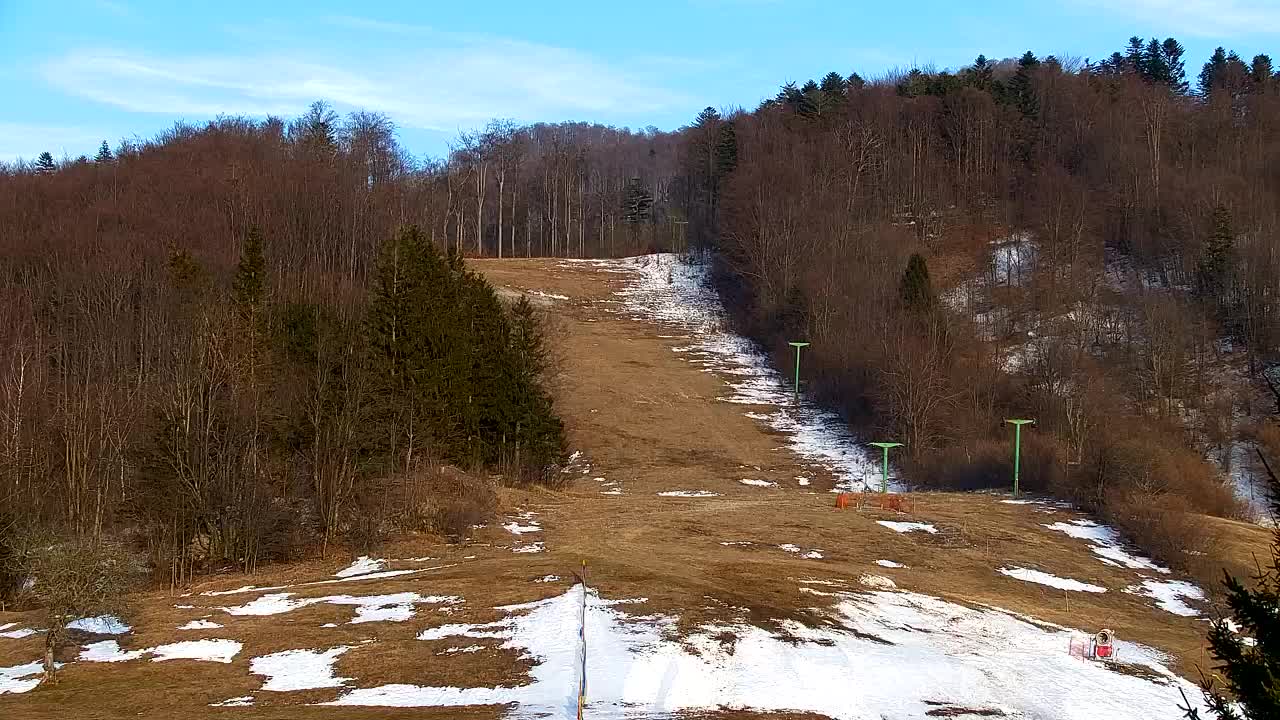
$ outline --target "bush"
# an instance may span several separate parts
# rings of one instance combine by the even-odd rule
[[[1170,493],[1155,493],[1138,490],[1113,491],[1107,496],[1104,512],[1106,519],[1121,530],[1137,545],[1159,562],[1180,569],[1190,569],[1192,558],[1208,549],[1211,539],[1209,532],[1191,509],[1191,505],[1186,499]]]
[[[477,473],[465,473],[449,468],[444,468],[430,480],[425,516],[428,529],[455,542],[464,538],[469,534],[473,526],[487,522],[493,516],[497,501],[497,492],[493,481]]]

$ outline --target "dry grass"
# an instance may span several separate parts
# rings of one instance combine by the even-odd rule
[[[1188,675],[1202,662],[1205,622],[1160,611],[1149,599],[1121,591],[1138,580],[1135,572],[1105,565],[1082,542],[1042,526],[1079,515],[1049,506],[1003,504],[997,495],[918,492],[909,515],[875,508],[837,510],[829,478],[801,465],[737,405],[715,401],[722,381],[686,363],[669,348],[683,342],[585,303],[588,298],[608,299],[618,277],[539,260],[475,263],[497,283],[571,296],[554,306],[563,314],[564,373],[559,402],[569,428],[571,449],[582,450],[587,472],[577,471],[561,493],[538,488],[498,488],[499,517],[503,523],[521,509],[535,512],[543,533],[521,539],[546,541],[545,553],[512,554],[513,537],[494,523],[452,546],[431,533],[387,545],[380,554],[389,558],[432,556],[430,563],[392,563],[392,567],[451,567],[381,580],[289,589],[304,594],[417,592],[456,595],[466,599],[453,615],[422,605],[411,622],[319,627],[351,618],[351,608],[322,605],[264,618],[231,618],[226,628],[187,637],[230,637],[246,645],[231,665],[183,662],[68,665],[61,685],[0,699],[0,717],[233,716],[237,718],[499,717],[502,708],[411,710],[314,708],[300,704],[333,698],[335,690],[288,693],[258,693],[262,679],[248,673],[248,658],[285,649],[359,645],[336,665],[359,688],[385,683],[485,685],[519,681],[526,666],[513,652],[490,649],[467,655],[437,656],[447,644],[414,640],[420,629],[450,622],[487,622],[501,616],[492,607],[562,594],[585,561],[590,582],[606,597],[645,597],[647,602],[618,608],[633,614],[677,614],[684,629],[712,620],[741,619],[775,629],[785,617],[821,623],[824,598],[799,592],[800,579],[827,579],[857,590],[862,573],[890,576],[901,588],[969,605],[986,604],[1091,631],[1109,626],[1121,637],[1170,651]],[[158,592],[136,597],[132,648],[174,641],[176,625],[207,613],[222,623],[218,610],[176,610],[174,604],[237,605],[256,595],[199,596],[206,589],[289,583],[326,577],[350,561],[346,556],[268,569],[257,577],[209,578],[184,599]],[[1265,552],[1268,535],[1262,528],[1226,520],[1205,520],[1215,538],[1202,562],[1248,567],[1251,554]],[[1017,565],[1104,585],[1104,594],[1071,594],[997,574],[1004,565]],[[33,660],[38,637],[19,641],[0,640],[0,665]],[[874,522],[879,519],[909,519],[933,523],[941,533],[896,533]],[[657,491],[709,488],[722,496],[699,499],[658,497]],[[256,692],[255,707],[214,709],[207,703]],[[807,560],[776,547],[784,542],[823,551],[823,560]],[[603,495],[597,477],[621,482],[622,496]],[[778,482],[777,489],[743,486],[744,476]],[[752,718],[766,715],[733,712],[695,715],[706,718]],[[878,558],[904,563],[910,570],[879,568]],[[531,581],[549,573],[563,579],[545,584]],[[813,485],[801,488],[794,478],[814,477]],[[0,622],[26,618],[2,613]]]

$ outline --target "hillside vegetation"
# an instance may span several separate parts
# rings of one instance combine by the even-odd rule
[[[10,566],[47,532],[91,541],[114,535],[145,552],[155,573],[177,584],[199,570],[291,556],[341,535],[367,543],[400,526],[455,530],[486,505],[487,474],[437,470],[438,463],[546,482],[561,450],[536,313],[527,305],[505,310],[461,256],[600,256],[701,246],[715,251],[724,296],[740,329],[774,352],[806,339],[806,391],[840,413],[858,434],[904,441],[903,475],[918,485],[966,489],[1006,485],[1011,473],[1007,416],[1037,419],[1024,444],[1023,483],[1105,513],[1161,561],[1184,567],[1207,546],[1194,514],[1248,515],[1223,477],[1256,447],[1275,457],[1279,437],[1263,380],[1280,344],[1280,126],[1280,84],[1266,55],[1247,63],[1223,50],[1208,60],[1192,89],[1178,42],[1132,39],[1127,50],[1098,63],[1034,55],[947,71],[917,70],[872,80],[838,73],[781,91],[752,111],[706,109],[679,132],[498,121],[461,137],[447,159],[416,159],[398,145],[389,119],[365,111],[341,118],[320,102],[296,120],[226,118],[61,163],[49,156],[0,171],[0,463]],[[473,510],[422,509],[422,482],[435,488]]]

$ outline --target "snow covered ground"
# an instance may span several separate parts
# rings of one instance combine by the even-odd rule
[[[1021,580],[1031,582],[1065,590],[1098,593],[1106,592],[1105,588],[1095,585],[1068,578],[1062,578],[1039,570],[1017,567],[1007,568],[1003,567],[998,569],[1001,574]]]
[[[706,265],[682,262],[679,255],[666,253],[614,260],[579,261],[609,272],[627,275],[627,287],[617,293],[622,299],[620,311],[639,321],[656,321],[669,327],[679,337],[689,337],[692,344],[674,348],[692,363],[725,379],[727,390],[722,401],[768,409],[755,409],[748,414],[787,438],[787,447],[802,459],[828,470],[839,480],[836,490],[879,489],[880,467],[837,415],[816,407],[803,399],[796,405],[791,380],[771,367],[768,358],[751,340],[726,330],[728,320],[717,294],[708,281]],[[890,490],[903,490],[901,483],[891,482]]]
[[[839,599],[826,626],[814,628],[783,620],[783,634],[740,623],[705,625],[682,641],[674,638],[676,619],[664,616],[628,617],[607,600],[579,585],[546,600],[501,608],[508,617],[479,625],[446,625],[423,632],[423,641],[481,637],[503,640],[501,647],[538,659],[528,684],[496,687],[460,687],[396,684],[344,691],[331,705],[412,707],[514,704],[508,718],[575,718],[579,666],[578,634],[585,595],[587,708],[591,718],[668,717],[671,713],[728,708],[816,713],[836,718],[928,718],[931,711],[987,710],[1018,717],[1054,719],[1179,717],[1180,687],[1194,700],[1200,697],[1194,686],[1169,672],[1165,656],[1145,646],[1120,642],[1119,660],[1144,667],[1152,679],[1114,671],[1107,664],[1071,657],[1067,652],[1072,630],[1033,623],[998,609],[972,609],[928,596],[895,590],[826,593]],[[332,678],[332,667],[315,668],[328,657],[316,650],[295,660],[317,677]],[[870,575],[874,585],[893,587],[889,579]],[[276,667],[271,677],[290,677],[291,669]]]

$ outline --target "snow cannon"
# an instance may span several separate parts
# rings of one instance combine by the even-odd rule
[[[1094,643],[1093,654],[1096,658],[1109,659],[1114,657],[1114,632],[1110,629],[1102,629],[1094,636]]]

